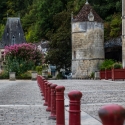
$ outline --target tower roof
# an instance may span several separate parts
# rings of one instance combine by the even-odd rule
[[[0,48],[5,48],[3,47],[11,45],[15,44],[19,44],[27,42],[26,41],[24,35],[24,33],[22,27],[21,22],[19,17],[8,17],[7,20],[6,26],[4,30],[3,37],[2,35],[2,40],[0,42]]]
[[[80,22],[89,21],[88,17],[89,13],[91,15],[92,13],[94,17],[94,21],[101,22],[103,22],[102,18],[98,15],[92,7],[91,5],[90,7],[90,4],[88,2],[87,0],[85,4],[80,11],[75,17],[73,20],[73,22]]]

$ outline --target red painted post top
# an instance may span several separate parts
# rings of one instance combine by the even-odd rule
[[[82,93],[80,91],[74,90],[70,92],[69,91],[68,95],[70,99],[70,101],[75,101],[73,100],[80,101],[81,97],[82,97]]]
[[[125,110],[122,106],[115,104],[111,104],[109,105],[108,105],[101,107],[99,111],[98,112],[99,116],[102,121],[102,124],[105,125],[123,125],[124,124],[125,116]]]
[[[63,86],[57,86],[56,88],[56,92],[59,92],[64,93],[65,87]]]
[[[80,102],[82,95],[82,93],[80,91],[74,90],[68,93],[68,95],[70,100],[69,109],[69,125],[81,125],[81,115]]]

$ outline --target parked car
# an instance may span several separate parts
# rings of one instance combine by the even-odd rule
[[[64,79],[71,79],[72,77],[72,73],[68,71],[66,72],[62,72],[62,75]]]
[[[70,73],[67,75],[67,79],[72,79],[72,73]]]

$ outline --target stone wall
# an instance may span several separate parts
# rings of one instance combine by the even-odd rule
[[[89,59],[85,60],[72,60],[72,71],[73,77],[78,78],[85,78],[86,76],[90,76],[92,72],[97,71],[98,71],[99,66],[100,64],[103,60],[104,59],[100,60],[102,59],[98,60],[100,59],[88,60]]]
[[[98,26],[96,21],[96,23],[93,22],[91,24],[86,22],[86,29],[85,30],[85,25],[83,26],[82,27],[82,23],[76,23],[72,25],[72,72],[74,77],[83,77],[87,75],[89,75],[93,72],[98,70],[99,64],[104,58],[104,32],[102,23],[98,23]],[[96,27],[95,25],[96,24]]]

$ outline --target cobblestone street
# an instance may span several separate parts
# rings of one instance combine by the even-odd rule
[[[48,117],[50,113],[46,112],[46,107],[43,106],[43,103],[41,95],[38,87],[36,81],[26,80],[27,81],[20,80],[22,81],[11,81],[3,80],[1,81],[0,82],[0,125],[55,125],[55,121],[51,120],[48,120]]]
[[[0,83],[0,125],[56,125],[56,121],[52,120],[48,120],[50,113],[45,111],[46,107],[42,105],[44,103],[40,94],[40,92],[36,81],[26,80],[19,80],[13,81],[5,80],[1,80]],[[49,82],[54,83],[58,85],[62,85],[65,86],[65,97],[67,101],[69,99],[68,98],[67,94],[72,90],[78,90],[82,92],[83,96],[81,100],[81,110],[89,115],[100,121],[99,117],[98,116],[98,111],[100,107],[106,104],[112,103],[119,104],[125,107],[125,96],[124,98],[125,92],[125,82],[123,81],[115,81],[95,80],[49,80]],[[84,117],[82,117],[83,123],[82,121],[82,125],[95,125],[92,123],[87,122],[87,124],[84,123]],[[66,118],[67,120],[67,116],[66,114]],[[68,125],[67,122],[66,125]]]
[[[85,112],[96,119],[100,121],[100,118],[98,116],[98,110],[99,110],[101,106],[108,104],[118,104],[123,106],[124,108],[125,106],[125,81],[116,81],[98,80],[69,80],[65,81],[51,81],[59,85],[60,84],[64,85],[66,87],[65,94],[66,98],[68,98],[67,93],[72,90],[78,90],[82,92],[83,94],[81,101],[81,110]]]

